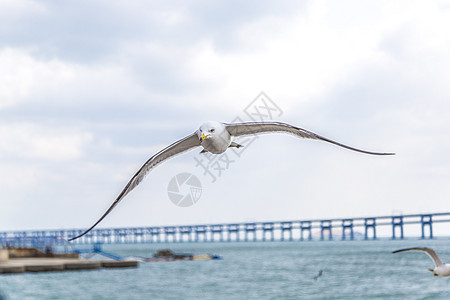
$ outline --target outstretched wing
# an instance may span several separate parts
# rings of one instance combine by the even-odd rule
[[[328,142],[351,150],[374,155],[393,155],[396,153],[386,153],[372,152],[359,149],[342,144],[327,138],[321,136],[310,131],[297,127],[291,125],[286,123],[278,122],[244,122],[246,123],[225,124],[227,131],[233,136],[239,136],[257,134],[262,133],[281,132],[293,134],[300,137],[320,140]]]
[[[200,145],[198,137],[196,133],[192,134],[170,145],[157,153],[148,160],[137,172],[130,180],[115,200],[108,209],[97,222],[88,229],[81,234],[68,240],[71,241],[80,237],[84,235],[94,228],[98,224],[105,218],[124,197],[140,183],[148,172],[157,165],[165,160],[190,149]]]
[[[411,248],[401,249],[391,252],[393,253],[396,253],[408,251],[421,251],[426,253],[433,261],[436,267],[443,265],[443,263],[442,261],[434,250],[430,248],[424,247],[415,247]]]

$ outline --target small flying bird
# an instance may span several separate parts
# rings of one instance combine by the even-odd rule
[[[298,137],[325,141],[351,150],[373,155],[392,155],[395,153],[382,153],[366,151],[348,146],[334,141],[304,129],[280,122],[252,122],[236,123],[230,124],[211,121],[203,124],[195,132],[163,149],[150,158],[138,171],[130,180],[122,191],[111,205],[98,221],[83,233],[68,240],[71,241],[86,234],[105,218],[122,199],[141,182],[147,173],[158,164],[178,154],[199,146],[204,147],[200,153],[209,152],[215,154],[219,154],[224,153],[230,147],[239,148],[243,146],[231,140],[235,137],[265,133],[287,133],[295,135]]]
[[[446,277],[450,276],[450,264],[444,264],[437,254],[432,248],[422,247],[412,247],[414,248],[409,248],[397,250],[392,252],[392,253],[396,253],[408,251],[420,251],[424,252],[433,260],[435,267],[434,269],[427,269],[432,272],[434,276],[437,276]]]
[[[318,274],[316,276],[315,275],[313,279],[314,279],[316,282],[318,278],[322,276],[323,272],[323,270],[320,270]]]

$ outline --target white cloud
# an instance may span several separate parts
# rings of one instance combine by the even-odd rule
[[[296,16],[286,20],[282,16],[258,19],[253,22],[243,23],[239,29],[239,34],[241,40],[252,47],[236,53],[232,52],[223,52],[220,48],[216,48],[212,40],[207,39],[197,45],[197,50],[189,62],[189,69],[194,70],[193,75],[206,84],[212,94],[222,94],[224,98],[229,98],[228,94],[239,94],[257,90],[276,91],[278,98],[288,99],[285,104],[290,106],[294,103],[311,101],[329,93],[337,86],[351,81],[351,75],[362,66],[369,64],[388,64],[385,57],[379,50],[377,46],[382,36],[384,28],[380,27],[370,29],[370,34],[363,28],[357,27],[335,28],[329,24],[327,19],[332,12],[322,9],[322,2],[312,3],[307,12],[298,12]],[[223,106],[229,106],[230,101],[235,103],[240,100],[227,99]]]
[[[249,3],[237,11],[235,2],[209,4],[184,2],[174,5],[158,2],[136,2],[80,1],[76,6],[53,2],[44,3],[8,1],[9,18],[0,8],[0,122],[2,173],[16,183],[22,177],[27,188],[15,193],[13,184],[7,189],[10,197],[25,207],[29,200],[28,190],[40,205],[53,207],[65,216],[56,224],[49,218],[29,223],[8,219],[12,227],[54,227],[90,223],[141,164],[156,151],[191,132],[206,119],[232,121],[262,89],[282,108],[284,120],[339,141],[370,150],[397,152],[397,157],[386,159],[355,155],[308,141],[295,141],[290,137],[261,139],[251,156],[244,157],[216,184],[207,186],[198,205],[188,211],[173,207],[165,194],[167,182],[177,171],[184,171],[195,153],[158,167],[131,196],[130,206],[124,204],[104,224],[115,225],[163,224],[223,220],[264,219],[382,214],[401,208],[405,212],[445,209],[445,182],[449,177],[450,163],[446,154],[450,148],[449,102],[450,38],[446,29],[450,27],[450,11],[437,2],[414,1],[378,2],[344,1],[313,1],[294,6],[290,3]],[[232,185],[234,194],[223,193]],[[274,160],[262,167],[261,160]],[[433,197],[423,202],[430,190]],[[10,211],[20,211],[20,205]]]
[[[0,51],[0,64],[2,67],[0,71],[0,81],[2,84],[0,87],[0,109],[6,107],[14,105],[34,96],[42,89],[47,90],[49,86],[53,86],[65,80],[69,79],[74,76],[70,69],[61,62],[53,61],[46,63],[37,61],[31,57],[23,50],[7,48]]]
[[[84,149],[88,143],[92,140],[92,134],[63,129],[40,126],[33,124],[0,124],[0,139],[2,142],[0,145],[0,156],[18,159],[40,159],[50,161],[70,161],[80,158],[84,153]]]
[[[118,105],[130,106],[144,99],[149,104],[154,102],[147,91],[140,85],[133,82],[127,70],[120,65],[85,65],[60,60],[56,58],[49,60],[41,60],[34,57],[29,49],[11,48],[0,50],[0,82],[4,83],[0,87],[0,110],[11,109],[19,109],[24,112],[34,110],[42,114],[55,112],[59,110],[64,111],[63,116],[53,113],[52,118],[65,117],[69,114],[77,114],[80,110],[99,109],[108,110],[109,106],[113,107]]]

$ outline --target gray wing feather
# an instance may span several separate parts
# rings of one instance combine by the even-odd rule
[[[170,145],[157,153],[148,160],[137,172],[130,180],[115,200],[108,209],[96,223],[88,229],[81,234],[68,240],[71,241],[80,237],[84,235],[94,228],[98,224],[105,218],[124,197],[140,183],[149,171],[163,161],[183,152],[200,145],[198,137],[196,133],[194,133]]]
[[[224,124],[227,130],[231,136],[238,136],[258,134],[262,133],[281,132],[293,134],[300,137],[325,141],[351,150],[374,155],[394,155],[394,153],[386,153],[372,152],[363,150],[348,146],[324,137],[307,130],[297,127],[291,125],[286,123],[278,122],[243,122],[245,123],[228,124]]]
[[[395,253],[403,252],[408,251],[421,251],[426,253],[433,261],[436,267],[440,266],[444,264],[437,254],[433,249],[425,247],[412,247],[414,248],[410,248],[400,249],[392,252]]]

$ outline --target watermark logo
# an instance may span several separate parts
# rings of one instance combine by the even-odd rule
[[[172,178],[169,183],[167,189],[168,195],[170,200],[176,205],[180,207],[188,207],[193,205],[200,199],[202,192],[202,186],[200,180],[194,175],[190,173],[180,173]]]
[[[272,120],[276,117],[280,117],[283,113],[280,107],[263,92],[261,92],[244,110],[244,112],[248,117],[254,121],[263,121]]]

